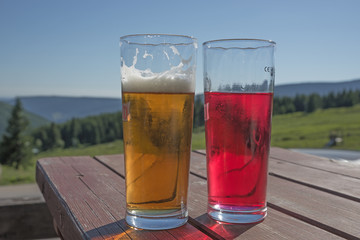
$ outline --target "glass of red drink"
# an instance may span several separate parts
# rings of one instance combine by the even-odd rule
[[[275,42],[266,40],[254,39],[225,39],[205,42],[203,46],[204,66],[204,89],[205,101],[204,105],[206,141],[208,188],[208,213],[210,217],[220,222],[233,223],[254,223],[262,221],[267,216],[266,196],[268,165],[268,160],[270,144],[273,92],[275,75],[274,60]]]

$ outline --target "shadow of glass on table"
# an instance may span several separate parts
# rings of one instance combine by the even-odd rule
[[[211,238],[205,233],[200,231],[195,227],[188,223],[180,227],[172,229],[164,230],[148,230],[136,229],[129,226],[124,219],[99,227],[93,229],[86,232],[83,237],[85,239],[134,239],[187,239],[206,240]]]
[[[194,220],[190,218],[189,222],[200,230],[207,233],[209,236],[214,235],[213,238],[222,239],[233,239],[241,235],[261,222],[256,223],[252,224],[233,224],[221,223],[214,220],[208,217],[208,214],[205,213]]]
[[[86,232],[83,237],[85,239],[96,239],[100,237],[104,239],[130,239],[130,237],[128,237],[128,231],[129,231],[133,230],[131,228],[127,226],[127,225],[124,218],[122,220],[110,223],[106,225],[99,227],[97,227],[93,229]]]

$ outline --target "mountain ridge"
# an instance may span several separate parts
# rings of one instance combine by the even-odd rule
[[[290,97],[294,97],[298,94],[302,94],[309,95],[313,93],[316,93],[320,95],[326,95],[332,92],[336,93],[344,90],[348,90],[352,89],[353,90],[360,89],[360,79],[355,79],[353,80],[337,82],[311,82],[301,83],[285,84],[277,85],[275,86],[274,95],[278,97],[283,97],[285,96]]]
[[[51,121],[57,123],[62,123],[73,118],[79,118],[106,113],[121,111],[121,98],[88,97],[84,97],[42,96],[27,96],[25,97],[19,97],[23,105],[24,109],[30,112],[34,113]],[[11,100],[10,105],[15,101]]]
[[[0,138],[1,140],[1,136],[5,133],[11,113],[13,106],[12,106],[6,102],[0,101]],[[49,123],[49,121],[37,115],[32,113],[25,110],[24,113],[29,122],[30,125],[28,131],[30,131],[35,128]]]
[[[123,110],[120,97],[118,98],[94,97],[87,97],[51,96],[24,96],[19,97],[25,110],[40,116],[52,122],[58,123],[62,123],[73,118],[79,118],[106,113],[110,113]],[[300,83],[276,85],[274,91],[276,97],[285,97],[283,96],[293,97],[297,94],[303,94],[308,95],[312,93],[317,93],[321,95],[325,95],[331,92],[338,92],[351,89],[360,89],[360,79],[337,82],[316,82]],[[196,94],[196,98],[203,99],[203,94]],[[7,103],[13,104],[15,99],[7,100]]]

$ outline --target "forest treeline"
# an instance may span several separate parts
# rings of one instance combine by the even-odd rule
[[[79,119],[75,118],[62,124],[57,124],[53,123],[49,125],[38,128],[33,132],[32,137],[36,148],[42,151],[54,148],[61,148],[76,147],[83,144],[88,145],[94,145],[109,142],[123,138],[122,123],[122,116],[121,112],[104,114]],[[352,91],[351,90],[337,93],[332,93],[322,96],[318,94],[304,95],[297,95],[294,97],[275,97],[273,102],[274,106],[273,110],[274,114],[283,114],[295,112],[301,112],[310,113],[321,108],[323,109],[337,107],[349,107],[354,105],[360,103],[360,90]],[[193,126],[196,128],[204,125],[203,95],[196,95],[194,105],[194,119]]]
[[[74,118],[62,124],[58,124],[52,123],[36,129],[29,135],[27,130],[29,125],[29,121],[25,115],[20,99],[16,99],[16,103],[11,113],[5,133],[0,142],[0,164],[12,166],[17,169],[21,166],[25,167],[31,164],[30,160],[33,153],[58,148],[64,148],[77,147],[83,145],[94,145],[118,140],[123,138],[122,119],[122,113],[120,112],[103,114],[84,118]],[[360,104],[360,90],[351,91],[351,90],[321,96],[317,94],[305,95],[297,95],[294,97],[275,97],[273,102],[274,104],[274,114],[283,114],[297,112],[311,113],[318,109],[334,108],[339,107],[350,107],[356,104]],[[196,95],[194,105],[194,128],[204,126],[204,118],[203,95]]]
[[[360,90],[346,90],[336,93],[332,92],[327,95],[320,96],[320,95],[315,93],[308,95],[301,94],[294,97],[275,97],[273,101],[273,114],[283,114],[297,112],[304,112],[309,113],[313,112],[317,109],[325,109],[337,107],[350,107],[356,104],[360,103]]]
[[[43,126],[33,131],[32,136],[36,148],[43,151],[55,148],[61,148],[76,147],[82,144],[89,145],[94,145],[102,143],[111,142],[115,140],[123,138],[122,121],[122,115],[120,111],[115,113],[110,113],[97,115],[84,118],[74,118],[62,124],[51,123],[50,125]]]

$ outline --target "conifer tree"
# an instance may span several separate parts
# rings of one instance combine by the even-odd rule
[[[22,105],[20,99],[17,98],[15,106],[13,107],[11,115],[8,121],[8,125],[5,133],[0,144],[0,162],[2,165],[6,165],[14,167],[17,169],[21,166],[25,167],[29,165],[31,153],[30,148],[30,142],[24,134],[25,131],[29,124],[29,122],[24,114]]]
[[[61,134],[59,128],[55,123],[51,123],[48,133],[48,145],[47,149],[59,148],[63,148],[64,144],[64,142],[61,137]]]

